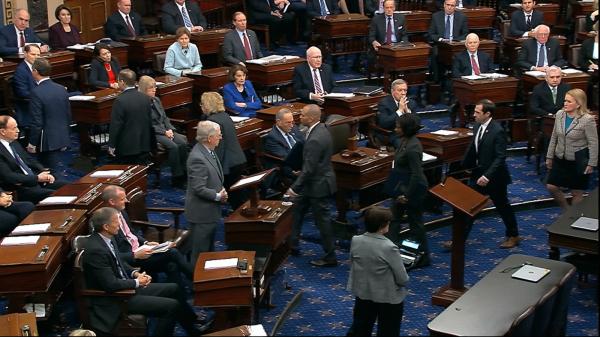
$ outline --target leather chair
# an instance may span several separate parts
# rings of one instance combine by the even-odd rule
[[[569,45],[567,56],[568,63],[574,68],[579,69],[581,65],[579,65],[580,54],[581,50],[581,44],[571,44],[573,45]]]
[[[335,154],[341,152],[347,148],[347,141],[350,136],[351,128],[347,123],[338,124],[334,124],[335,122],[346,118],[346,116],[334,114],[327,116],[325,123],[331,133],[333,144],[333,153]]]
[[[530,306],[521,314],[514,320],[506,336],[529,336],[533,335],[533,330],[534,316],[535,306]]]
[[[161,51],[159,52],[155,52],[153,53],[152,62],[152,70],[158,75],[165,75],[164,66],[166,55],[166,51]]]
[[[78,72],[79,88],[83,93],[87,93],[91,91],[92,91],[93,87],[89,85],[89,78],[91,70],[90,64],[88,63],[89,64],[84,64],[79,66]]]
[[[91,325],[89,309],[90,306],[89,299],[94,298],[115,298],[120,301],[121,317],[117,325],[114,330],[105,332],[111,335],[120,336],[147,336],[146,316],[140,315],[129,315],[127,312],[127,300],[135,294],[135,290],[123,290],[109,293],[101,290],[94,290],[86,288],[82,259],[85,252],[84,248],[85,243],[89,236],[78,236],[74,238],[72,245],[75,256],[73,274],[74,293],[76,300],[80,317],[82,324],[82,328],[89,329],[98,332],[100,330]]]

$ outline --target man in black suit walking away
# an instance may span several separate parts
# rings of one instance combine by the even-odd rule
[[[321,113],[320,107],[314,104],[309,104],[302,109],[300,117],[301,123],[308,128],[303,153],[303,164],[301,172],[294,184],[288,189],[287,194],[295,199],[296,206],[294,210],[294,217],[291,238],[292,254],[299,254],[299,242],[304,216],[311,207],[316,225],[320,230],[321,244],[325,253],[322,258],[309,262],[313,265],[321,267],[326,266],[337,266],[333,233],[329,212],[329,199],[336,191],[336,180],[331,161],[333,146],[330,133],[324,124],[320,123]]]
[[[110,37],[113,41],[119,41],[123,38],[140,36],[147,34],[145,27],[142,23],[142,19],[141,15],[135,12],[131,11],[132,3],[131,5],[131,0],[118,0],[117,5],[118,11],[109,16],[104,26],[106,36]]]
[[[508,168],[505,161],[506,155],[507,138],[502,126],[492,119],[496,106],[492,101],[485,99],[476,103],[473,116],[476,122],[474,129],[474,137],[468,149],[462,162],[464,168],[472,170],[469,185],[481,194],[489,195],[504,223],[506,228],[505,234],[507,238],[501,243],[500,248],[512,248],[518,245],[520,240],[516,218],[507,196],[507,186],[512,182]],[[473,220],[469,216],[465,232],[465,241],[472,227]],[[444,247],[449,248],[452,243],[444,242]]]

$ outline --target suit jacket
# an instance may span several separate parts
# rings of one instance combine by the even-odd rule
[[[135,260],[134,255],[132,251],[132,246],[122,229],[119,229],[118,233],[113,238],[117,250],[121,259],[130,265],[135,267]],[[121,215],[129,227],[131,232],[137,239],[140,246],[142,246],[146,240],[145,238],[138,234],[134,227],[131,226],[129,217],[126,211],[120,211]]]
[[[234,83],[231,82],[226,84],[223,88],[223,95],[225,107],[244,117],[254,117],[257,110],[261,109],[262,105],[260,97],[257,94],[252,84],[249,80],[245,80],[244,89],[247,95],[245,99],[237,89]],[[239,107],[234,104],[237,102],[244,102],[248,105],[245,108]]]
[[[454,78],[458,78],[472,74],[471,57],[469,52],[465,50],[454,57],[452,65],[452,73]],[[493,71],[493,63],[491,57],[486,53],[482,51],[478,50],[477,53],[477,59],[479,67],[481,73],[487,73]]]
[[[10,143],[12,151],[17,153],[29,168],[33,171],[33,175],[24,174],[16,160],[3,144],[0,144],[0,183],[4,186],[9,186],[17,184],[20,184],[25,187],[31,187],[38,186],[37,174],[41,172],[44,168],[42,164],[29,155],[23,148],[17,140]]]
[[[406,286],[409,280],[409,277],[405,269],[398,246],[381,234],[365,232],[365,234],[353,236],[350,249],[350,256],[351,264],[347,286],[347,290],[351,291],[353,295],[364,300],[370,300],[377,303],[383,303],[398,304],[402,302],[408,293]]]
[[[294,94],[304,102],[315,103],[309,99],[309,94],[315,92],[314,84],[310,68],[307,62],[306,62],[294,67],[293,84]],[[327,93],[331,93],[335,87],[332,70],[330,65],[323,63],[320,69],[321,85],[323,90]]]
[[[112,108],[110,125],[109,130],[109,146],[115,148],[117,156],[129,156],[152,152],[156,147],[156,140],[152,126],[150,98],[146,95],[132,88],[121,93],[115,100]]]
[[[475,180],[484,175],[489,181],[488,186],[491,188],[497,186],[505,186],[511,183],[511,178],[505,161],[506,155],[507,140],[504,130],[500,124],[494,120],[491,120],[482,137],[479,146],[479,151],[476,153],[475,143],[475,139],[481,126],[479,123],[474,128],[473,133],[474,137],[463,159],[462,164],[464,168],[472,169],[471,179]]]
[[[303,163],[301,173],[291,187],[296,193],[300,193],[307,197],[320,198],[330,196],[336,192],[336,178],[331,163],[331,157],[333,154],[333,145],[330,132],[323,123],[318,123],[312,130],[306,139],[303,150]]]
[[[221,133],[222,131],[222,138],[219,144],[214,151],[219,159],[223,170],[223,175],[228,175],[231,168],[246,163],[246,157],[239,143],[233,122],[230,116],[225,112],[221,112],[210,115],[208,119],[220,125]]]
[[[321,9],[319,0],[306,0],[307,10],[307,15],[311,18],[318,16],[321,16]],[[334,0],[324,0],[329,11],[329,14],[332,15],[340,14],[341,11],[338,5],[338,1]]]
[[[31,92],[36,85],[29,67],[24,60],[17,67],[13,76],[13,92],[16,97],[23,99],[29,99]],[[27,100],[23,101],[20,100],[15,103],[16,117],[19,126],[23,128],[29,126],[31,122],[31,115],[29,109],[29,103]]]
[[[378,108],[377,119],[376,121],[377,125],[385,129],[394,130],[396,125],[396,121],[398,117],[397,113],[398,107],[395,100],[391,94],[381,99],[378,104]],[[415,102],[409,99],[408,107],[410,111],[415,111],[417,106]]]
[[[175,131],[176,130],[168,118],[159,98],[155,97],[150,99],[153,105],[152,110],[152,124],[156,135],[164,135],[167,130],[171,130]]]
[[[588,165],[596,168],[598,160],[598,137],[596,123],[593,116],[589,114],[576,117],[572,122],[568,129],[565,130],[565,123],[567,114],[562,109],[556,113],[554,127],[548,147],[546,158],[551,159],[555,157],[572,161],[575,160],[575,152],[589,147],[589,158]]]
[[[286,159],[292,148],[290,148],[288,143],[275,124],[265,137],[263,143],[263,151],[274,156]],[[290,132],[290,134],[293,138],[295,140],[296,144],[304,142],[304,135],[300,131],[297,126],[294,126]]]
[[[161,8],[161,23],[163,31],[168,34],[174,34],[179,27],[185,26],[182,15],[176,3],[172,0],[168,0]],[[200,26],[206,29],[207,27],[207,20],[203,15],[200,8],[196,2],[190,1],[185,1],[185,7],[187,10],[189,18],[194,26]]]
[[[17,55],[19,51],[18,45],[17,36],[14,24],[9,24],[0,28],[0,57],[10,55]],[[26,44],[27,43],[36,43],[45,44],[35,33],[31,28],[27,28],[23,31]]]
[[[415,136],[408,138],[401,137],[398,148],[395,154],[394,165],[394,169],[399,175],[404,177],[405,181],[402,183],[403,187],[403,193],[407,196],[410,207],[420,207],[420,205],[414,205],[410,203],[416,201],[421,202],[425,196],[423,192],[426,192],[428,184],[425,176],[423,172],[422,163],[423,150],[420,140]]]
[[[516,65],[522,69],[527,71],[537,64],[538,53],[537,50],[537,39],[527,39],[523,44],[518,56],[518,59]],[[545,45],[546,51],[546,55],[548,66],[554,65],[560,67],[567,66],[567,62],[563,59],[559,41],[551,36]]]
[[[78,28],[72,24],[70,24],[71,32],[67,33],[63,28],[61,23],[58,22],[49,27],[48,31],[49,35],[49,44],[52,49],[65,49],[69,46],[81,43],[81,40]]]
[[[546,81],[540,83],[535,86],[529,99],[529,104],[530,112],[539,116],[544,116],[550,114],[554,114],[563,108],[564,102],[566,92],[571,89],[571,85],[567,83],[560,83],[557,89],[557,94],[556,103],[553,103],[552,94],[551,90]]]
[[[439,39],[444,37],[445,25],[445,13],[443,10],[437,12],[433,14],[428,32],[429,39],[430,43],[434,43],[439,41]],[[467,17],[463,13],[459,11],[455,11],[454,13],[453,26],[453,30],[452,39],[456,41],[464,40],[469,32],[468,28]]]
[[[382,14],[383,15],[375,15],[372,19],[370,24],[369,35],[369,43],[373,43],[373,41],[377,41],[382,44],[385,43],[387,27],[387,16]],[[406,33],[405,24],[405,19],[404,15],[397,13],[393,14],[393,30],[395,33],[397,42],[408,42],[408,37]]]
[[[118,11],[108,17],[107,21],[104,26],[105,35],[109,37],[115,41],[119,41],[123,38],[133,37],[130,33],[124,18]],[[137,13],[132,11],[128,14],[132,25],[135,31],[135,36],[148,35],[144,25],[142,23],[142,17]]]
[[[594,43],[594,38],[590,38],[583,41],[580,52],[579,63],[579,68],[585,71],[587,71],[591,61],[597,64],[599,59],[593,59]]]
[[[37,87],[32,90],[30,104],[30,111],[32,118],[29,140],[30,144],[37,146],[38,151],[51,151],[60,149],[69,146],[71,142],[70,137],[71,112],[70,105],[69,96],[64,86],[56,83],[49,78],[40,83]]]
[[[237,31],[234,29],[224,36],[223,47],[223,56],[225,63],[231,65],[246,61],[246,57],[244,47]],[[254,31],[246,29],[246,33],[248,38],[253,59],[262,58],[263,56],[258,39]]]
[[[212,223],[221,221],[221,209],[220,202],[215,200],[217,193],[221,191],[223,187],[224,179],[221,166],[218,160],[214,160],[204,145],[200,143],[196,143],[188,156],[187,165],[188,181],[185,202],[185,216],[188,222],[199,223]]]
[[[525,32],[531,31],[531,30],[544,22],[544,15],[542,11],[536,10],[534,9],[531,15],[531,26],[527,27],[525,11],[521,10],[514,11],[511,16],[510,28],[510,36],[515,37],[522,37]]]
[[[110,292],[131,289],[135,289],[136,284],[135,280],[130,278],[133,272],[133,268],[120,258],[117,250],[117,257],[112,254],[109,248],[98,233],[92,233],[88,239],[85,245],[82,261],[86,289],[95,289]],[[104,331],[112,331],[118,321],[121,311],[119,299],[107,297],[95,297],[90,300],[90,324],[97,329]],[[121,279],[116,260],[118,258],[126,273],[127,279]],[[116,244],[113,238],[113,244],[116,250]]]
[[[108,75],[103,62],[94,57],[90,64],[90,75],[88,80],[89,82],[88,84],[97,88],[109,88],[110,86],[108,82]],[[113,57],[110,62],[111,68],[116,80],[120,71],[120,66],[118,61]]]

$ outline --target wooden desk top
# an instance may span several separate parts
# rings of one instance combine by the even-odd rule
[[[79,209],[92,210],[101,203],[101,193],[104,187],[102,183],[96,184],[68,184],[61,187],[52,194],[52,196],[76,196],[75,200],[69,203],[61,204],[43,204],[39,203],[36,205],[36,209],[68,209],[75,208]]]
[[[223,42],[225,35],[232,30],[228,28],[221,28],[217,29],[208,29],[201,32],[196,32],[192,33],[191,40],[192,43],[196,44],[199,50],[200,55],[214,54],[218,53]]]
[[[200,73],[190,73],[186,75],[194,80],[194,93],[198,95],[204,92],[209,91],[219,91],[228,81],[228,77],[229,67],[220,67],[216,68],[203,69]]]
[[[575,251],[598,255],[598,231],[589,231],[580,229],[572,228],[571,224],[581,216],[598,219],[598,187],[596,187],[581,203],[571,207],[566,211],[547,228],[549,236],[549,245],[552,247],[564,247]]]
[[[428,324],[430,333],[455,336],[503,336],[508,332],[513,322],[529,307],[536,306],[539,300],[555,286],[559,286],[563,277],[570,274],[574,275],[575,267],[568,263],[519,254],[515,254],[507,257],[471,288]],[[516,267],[520,267],[525,261],[535,266],[551,269],[550,273],[536,283],[512,278],[511,275],[519,268],[506,272],[502,271]]]
[[[467,17],[469,29],[471,30],[476,29],[489,29],[493,28],[493,23],[496,16],[496,10],[493,8],[481,6],[470,6],[462,8],[456,8],[457,11],[462,11],[465,15]]]
[[[272,62],[265,64],[258,64],[249,62],[245,63],[248,70],[248,79],[251,80],[254,85],[271,86],[280,86],[290,84],[292,81],[294,68],[298,65],[306,61],[303,57],[296,58],[287,58],[284,60]]]
[[[363,15],[356,13],[351,13],[349,14],[344,14],[321,16],[315,17],[313,23],[313,29],[315,34],[319,34],[324,39],[330,39],[348,37],[360,37],[367,36],[368,34],[370,19]]]
[[[274,125],[275,121],[275,116],[278,111],[283,108],[286,108],[291,110],[293,114],[294,118],[296,124],[299,123],[299,119],[300,113],[303,107],[307,105],[307,104],[299,102],[291,103],[275,106],[258,110],[256,114],[256,117],[261,119],[265,121],[270,126]]]
[[[234,250],[232,251],[206,252],[200,254],[198,257],[194,272],[194,283],[199,283],[222,280],[233,278],[243,278],[252,277],[254,267],[255,251],[248,251]],[[230,258],[237,258],[240,260],[246,259],[248,263],[248,271],[246,274],[242,274],[236,267],[228,268],[224,268],[208,270],[204,268],[206,261],[222,259],[228,259]]]
[[[23,336],[23,331],[22,330],[24,326],[29,326],[29,336],[38,336],[36,317],[34,312],[30,313],[14,313],[0,316],[0,335],[5,336]],[[238,336],[242,336],[241,334]]]
[[[346,116],[351,116],[358,117],[370,114],[374,112],[373,105],[375,105],[384,97],[389,94],[382,92],[377,94],[368,96],[366,95],[356,95],[346,98],[326,97],[323,105],[321,106],[326,115],[336,114]]]
[[[422,10],[412,10],[410,11],[400,11],[400,13],[404,15],[406,20],[406,29],[407,33],[416,33],[427,32],[430,24],[432,13],[428,11]]]
[[[439,160],[447,163],[461,160],[473,137],[472,130],[464,128],[452,128],[448,130],[458,131],[459,135],[446,136],[429,133],[423,133],[417,135],[423,146],[423,150],[428,153],[437,156]]]
[[[356,149],[366,155],[363,157],[344,157],[339,153],[333,155],[331,159],[333,168],[336,174],[336,181],[338,188],[352,190],[357,190],[364,189],[382,182],[386,181],[392,166],[392,162],[394,159],[393,153],[381,152],[379,150],[365,147],[359,147]]]
[[[137,36],[134,38],[123,38],[121,41],[129,45],[128,49],[129,53],[128,57],[132,63],[137,63],[152,62],[152,57],[154,52],[166,51],[171,44],[175,42],[175,35],[171,35],[153,34],[155,35]]]
[[[69,246],[73,238],[78,235],[87,234],[89,231],[87,225],[87,210],[79,209],[54,209],[50,210],[35,210],[24,219],[21,221],[20,226],[24,225],[50,223],[50,226],[46,232],[42,234],[50,236],[57,235],[62,237],[64,245]],[[23,235],[32,235],[30,234],[20,234]]]
[[[89,173],[75,182],[75,184],[112,184],[121,186],[129,191],[135,187],[140,187],[143,191],[147,191],[147,173],[148,167],[144,165],[118,165],[113,164],[109,165],[104,165],[95,169],[95,170]],[[92,174],[99,171],[106,171],[108,170],[123,170],[123,173],[116,177],[92,177]]]
[[[7,61],[2,61],[4,62],[0,62],[0,75],[5,76],[14,73],[15,70],[18,64],[19,63]]]

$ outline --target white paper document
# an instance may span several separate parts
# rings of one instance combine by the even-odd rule
[[[575,221],[572,225],[571,223],[571,227],[579,229],[587,230],[592,231],[597,231],[599,227],[599,221],[597,218],[593,218],[582,216]]]
[[[39,235],[36,235],[32,236],[23,236],[5,237],[0,245],[4,246],[21,245],[31,245],[36,244],[40,237]]]
[[[262,58],[244,61],[247,63],[262,64],[267,64],[273,62],[284,62],[287,60],[299,58],[298,56],[290,55],[271,55]]]
[[[458,131],[448,130],[439,130],[431,132],[431,134],[446,136],[458,135],[459,132]]]
[[[28,303],[24,305],[23,309],[28,313],[35,312],[35,314],[36,318],[40,318],[45,317],[46,313],[45,308],[45,304],[43,303]]]
[[[249,117],[237,116],[230,116],[233,122],[235,123],[243,121],[249,119]]]
[[[262,324],[258,324],[256,325],[252,325],[248,326],[250,334],[250,336],[268,336]]]
[[[422,154],[422,162],[426,162],[435,160],[437,157],[424,152]]]
[[[156,81],[156,86],[161,86],[165,84],[164,82]]]
[[[566,68],[561,70],[561,72],[565,74],[575,74],[582,73],[582,71],[577,69],[569,68]]]
[[[135,250],[135,252],[139,251],[143,249],[149,249],[154,253],[160,253],[165,252],[169,249],[172,242],[170,241],[166,241],[162,243],[155,245],[146,245],[146,244],[139,247]]]
[[[123,174],[124,170],[103,170],[94,172],[90,175],[90,177],[99,178],[108,178],[117,177]]]
[[[254,175],[249,177],[240,179],[240,180],[230,187],[231,188],[237,187],[238,186],[247,184],[259,181],[261,179],[265,176],[266,172],[262,174]]]
[[[95,99],[96,97],[92,95],[73,95],[75,96],[70,96],[69,99],[71,101],[89,101]]]
[[[329,93],[324,95],[325,98],[348,98],[356,96],[352,93]]]
[[[67,204],[72,202],[77,199],[77,196],[52,196],[44,199],[39,202],[39,204],[47,205],[48,204]]]
[[[525,74],[530,76],[537,77],[545,77],[545,72],[541,71],[534,70],[530,71],[526,71]]]
[[[34,224],[20,225],[13,229],[13,230],[10,234],[11,236],[15,235],[26,234],[32,234],[45,233],[50,226],[52,224],[48,223],[42,223],[38,224]]]
[[[485,77],[478,75],[464,75],[460,77],[463,79],[469,80],[473,80],[484,79]]]
[[[204,269],[208,270],[212,269],[216,269],[227,268],[237,267],[238,259],[239,258],[227,258],[229,259],[208,260],[205,262]]]
[[[508,75],[499,73],[482,73],[479,75],[485,78],[490,79],[504,78],[508,77]]]

